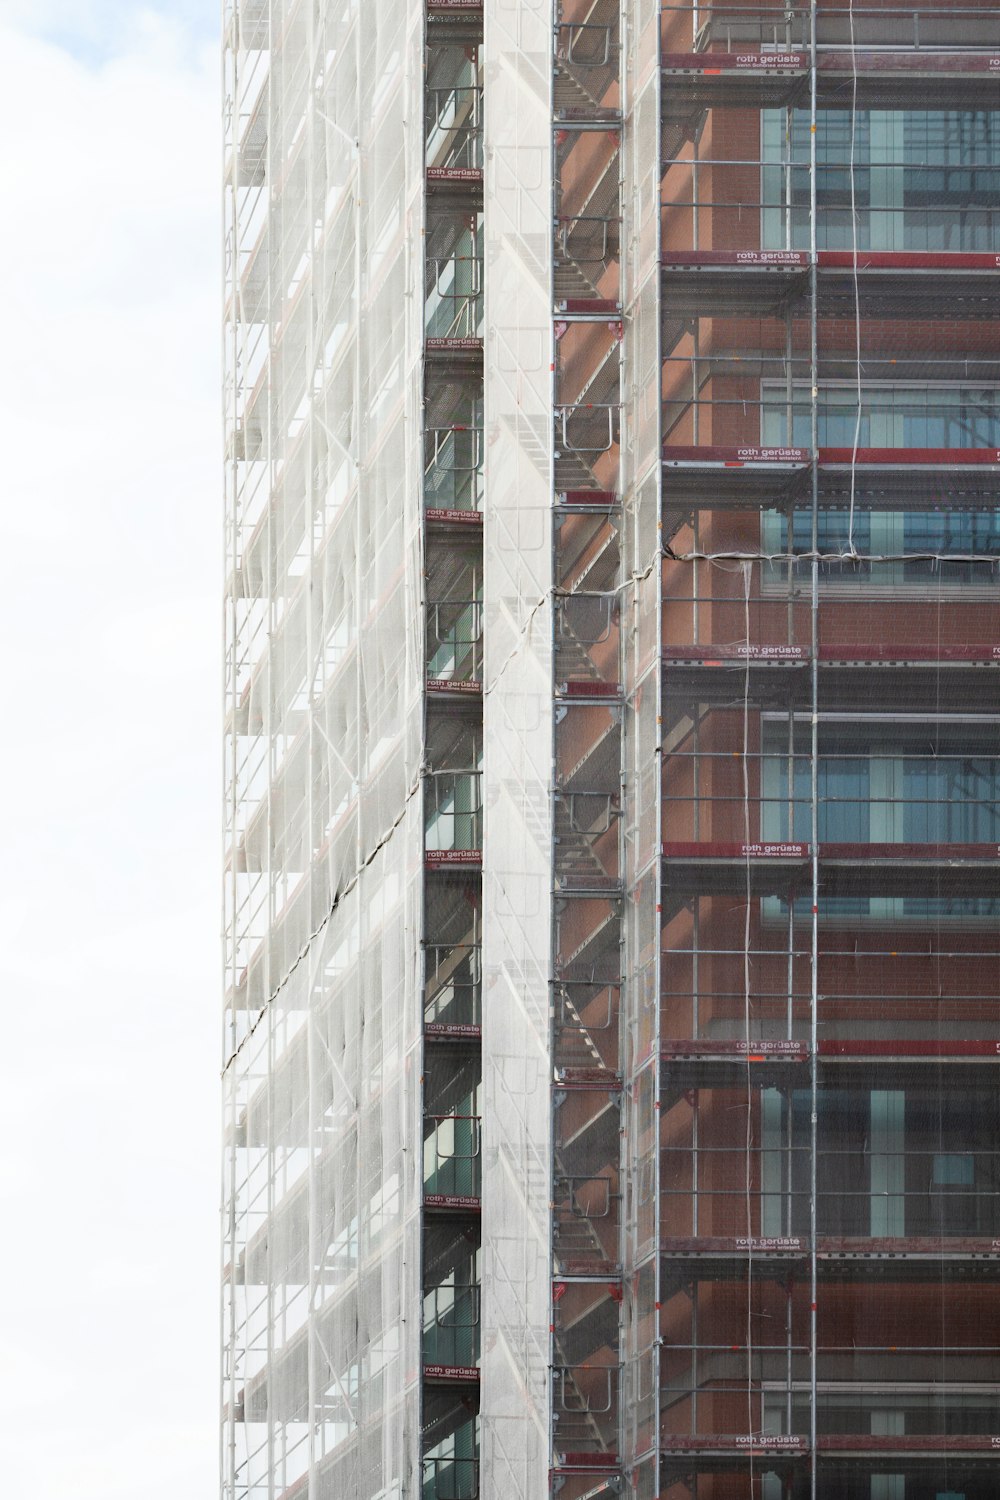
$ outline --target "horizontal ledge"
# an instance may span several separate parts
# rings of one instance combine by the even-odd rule
[[[577,700],[583,699],[616,702],[622,700],[623,690],[619,683],[585,679],[569,679],[556,684],[556,697]]]
[[[589,1259],[582,1257],[563,1257],[556,1251],[556,1258],[559,1269],[556,1279],[611,1280],[621,1281],[622,1269],[621,1263],[599,1258]]]
[[[603,1472],[621,1467],[618,1453],[582,1452],[557,1452],[554,1472],[570,1471],[577,1473],[584,1471]]]
[[[622,1089],[622,1081],[620,1075],[611,1070],[600,1067],[569,1067],[557,1070],[554,1087],[558,1090],[596,1090],[616,1092]]]
[[[439,696],[478,697],[482,695],[482,683],[477,680],[451,679],[427,679],[425,685],[427,696]]]
[[[435,1364],[425,1365],[422,1369],[423,1380],[430,1382],[439,1382],[469,1384],[478,1384],[480,1379],[480,1372],[477,1367],[455,1366]]]
[[[425,353],[429,356],[446,354],[469,357],[482,357],[484,341],[481,337],[464,336],[462,337],[428,337],[425,341]]]
[[[468,1213],[477,1214],[481,1212],[481,1199],[468,1195],[440,1194],[424,1194],[422,1202],[425,1209],[430,1210]]]
[[[914,48],[894,50],[856,48],[852,51],[824,51],[817,56],[816,73],[835,73],[915,76],[921,78],[947,74],[1000,77],[1000,54],[986,49],[960,52],[932,51]],[[803,78],[810,72],[808,52],[788,50],[771,52],[683,52],[662,54],[661,65],[662,72],[707,77],[729,74],[739,76]]]
[[[616,491],[594,490],[566,490],[557,493],[557,502],[560,506],[568,508],[577,507],[607,509],[618,507],[621,503],[621,497]]]
[[[975,1257],[1000,1261],[1000,1238],[978,1237],[957,1237],[953,1239],[924,1237],[852,1237],[819,1235],[816,1242],[816,1254],[819,1259],[838,1259],[846,1257],[889,1259],[918,1257],[936,1260],[957,1257]],[[781,1260],[802,1258],[810,1253],[809,1241],[804,1237],[707,1237],[673,1237],[661,1240],[660,1250],[663,1257],[694,1259],[766,1257]]]
[[[1000,858],[1000,845],[993,843],[940,843],[918,844],[896,843],[821,843],[817,848],[817,857],[822,861],[848,860],[861,863],[914,862],[937,864],[956,860],[995,862]],[[806,861],[811,855],[811,844],[789,842],[725,843],[665,842],[662,846],[663,858],[676,860],[751,861]]]
[[[426,523],[432,525],[457,525],[482,528],[484,522],[483,513],[478,511],[458,509],[447,509],[427,508],[424,513]]]
[[[950,469],[956,466],[1000,470],[1000,449],[896,448],[860,448],[822,447],[817,450],[817,461],[820,467],[833,466],[864,467],[862,466]],[[761,466],[790,470],[804,468],[810,464],[812,455],[809,449],[793,447],[668,446],[663,449],[663,463],[668,466],[700,466],[718,468],[743,468]]]
[[[943,1060],[979,1057],[1000,1060],[1000,1042],[988,1039],[964,1040],[930,1039],[883,1040],[859,1039],[820,1040],[816,1056],[821,1060],[907,1060],[922,1059]],[[811,1054],[806,1042],[766,1039],[721,1039],[705,1041],[670,1040],[661,1045],[661,1059],[666,1062],[719,1062],[729,1064],[735,1061],[805,1063]]]
[[[935,666],[948,663],[1000,665],[1000,644],[950,645],[937,643],[889,645],[867,644],[821,644],[816,654],[820,664],[903,666]],[[764,644],[743,645],[708,644],[687,646],[670,645],[663,649],[664,663],[678,666],[787,665],[796,666],[809,662],[813,656],[810,648],[802,645]]]
[[[1000,270],[1000,254],[976,252],[862,251],[858,252],[822,250],[817,253],[816,262],[819,270],[896,271],[922,270],[967,273],[971,272],[994,273]],[[721,271],[754,272],[766,275],[777,272],[794,272],[808,269],[811,263],[810,252],[794,250],[738,249],[734,250],[667,250],[662,253],[662,264],[665,271],[717,270]]]
[[[482,187],[484,178],[483,169],[447,167],[427,167],[426,172],[426,180],[430,186],[440,185],[462,187]]]
[[[930,1434],[910,1435],[833,1434],[818,1436],[816,1443],[817,1453],[846,1454],[971,1454],[1000,1453],[1000,1436],[949,1434],[934,1435]],[[810,1451],[809,1439],[804,1436],[719,1434],[671,1436],[660,1439],[661,1450],[667,1453],[738,1455],[750,1454],[802,1456]]]
[[[555,309],[558,316],[571,318],[576,317],[593,318],[603,322],[605,316],[620,320],[622,313],[621,304],[617,300],[581,297],[574,297],[555,301]]]
[[[425,1024],[423,1028],[425,1039],[440,1041],[477,1041],[481,1039],[482,1029],[481,1024],[465,1023],[450,1023],[430,1022]]]
[[[482,865],[482,850],[444,850],[442,851],[426,851],[425,856],[425,868],[432,870],[451,868],[479,869]]]

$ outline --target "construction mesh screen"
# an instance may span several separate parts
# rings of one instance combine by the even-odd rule
[[[226,1182],[224,1493],[228,1497],[411,1495],[419,1473],[420,1117],[423,617],[419,551],[422,305],[409,291],[422,274],[422,17],[392,0],[311,5],[246,0],[226,6],[226,329],[227,553]]]
[[[641,0],[245,0],[226,6],[227,861],[226,865],[225,1500],[612,1500],[987,1500],[1000,1454],[1000,1110],[998,1103],[1000,595],[1000,24],[994,4],[662,4]]]
[[[996,1458],[997,1212],[997,799],[998,453],[996,340],[997,13],[992,6],[666,6],[661,13],[662,514],[660,935],[657,954],[659,1362],[655,1393],[660,1493],[672,1496],[981,1497],[993,1490]]]

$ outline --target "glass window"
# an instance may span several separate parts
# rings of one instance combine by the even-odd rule
[[[1000,111],[910,110],[823,110],[817,120],[817,168],[818,248],[978,252],[1000,248]],[[768,248],[809,248],[809,116],[806,110],[794,111],[790,143],[786,145],[783,111],[763,111],[763,245]]]
[[[819,841],[837,843],[1000,843],[1000,760],[986,755],[966,754],[939,735],[932,754],[923,754],[912,741],[900,740],[894,748],[882,741],[875,753],[846,737],[839,743],[821,745],[817,769]],[[764,738],[762,836],[769,840],[809,841],[811,776],[807,747],[798,735],[790,766],[784,726],[767,726]]]
[[[993,843],[1000,837],[998,817],[998,762],[992,758],[950,756],[938,758],[909,757],[902,762],[902,842]]]
[[[975,1158],[970,1154],[958,1154],[936,1153],[933,1158],[932,1175],[932,1185],[937,1186],[947,1186],[972,1187],[975,1183]]]
[[[828,723],[821,739],[817,772],[819,841],[832,844],[1000,844],[1000,758],[978,751],[974,739],[957,740],[949,726],[899,728],[886,738],[884,726]],[[789,756],[787,723],[766,722],[763,732],[760,829],[763,840],[809,842],[811,835],[811,774],[807,742],[799,727]],[[822,913],[827,917],[992,917],[1000,913],[1000,901],[990,897],[910,896],[892,897],[844,896],[825,900]],[[766,907],[772,916],[783,908],[776,897]]]
[[[928,386],[863,386],[859,415],[857,389],[852,386],[822,386],[818,399],[818,438],[820,447],[883,447],[968,449],[1000,447],[1000,391],[993,387]],[[811,446],[811,417],[807,391],[800,387],[794,390],[790,407],[787,392],[775,385],[765,385],[762,392],[762,417],[761,442],[766,446]]]
[[[823,510],[817,516],[817,545],[820,556],[819,571],[821,579],[859,578],[871,574],[872,532],[872,513],[856,510],[852,519],[847,510]],[[800,510],[792,513],[790,546],[788,518],[784,515],[770,515],[765,518],[765,550],[772,556],[767,575],[772,581],[782,573],[782,563],[774,555],[793,556],[793,576],[808,576],[812,564],[808,561],[797,561],[811,554],[812,526],[811,511]]]
[[[926,581],[989,586],[997,581],[994,568],[982,566],[1000,559],[1000,509],[898,512],[869,511],[858,505],[852,519],[847,509],[822,511],[818,518],[819,573],[822,581],[855,581],[862,579],[889,586]],[[818,419],[820,447],[939,448],[943,449],[1000,448],[1000,391],[990,387],[870,387],[862,389],[860,413],[856,390],[845,386],[820,389]],[[785,389],[766,385],[762,394],[761,444],[809,447],[812,421],[804,394],[796,391],[790,403]],[[771,511],[764,516],[762,547],[772,560],[766,565],[765,581],[776,586],[788,576],[778,557],[806,557],[811,553],[812,514],[804,509],[792,516],[790,545],[788,519]],[[793,578],[808,573],[809,563],[791,563]]]

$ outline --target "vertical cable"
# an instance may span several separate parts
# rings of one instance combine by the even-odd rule
[[[852,100],[851,104],[849,173],[852,244],[852,266],[856,351],[856,416],[851,457],[847,555],[853,560],[857,555],[854,543],[854,526],[856,471],[862,419],[862,387],[861,326],[858,260],[859,253],[857,223],[856,190],[856,144],[858,76],[855,49],[854,0],[848,0],[849,43],[852,69]]]
[[[421,1374],[423,1355],[423,1303],[426,1274],[424,1253],[423,1168],[423,1119],[426,1103],[424,1080],[427,1076],[426,1039],[424,1009],[427,993],[427,885],[426,860],[422,858],[419,882],[419,928],[417,990],[420,1000],[417,1095],[415,1103],[418,1160],[416,1164],[418,1200],[421,1206],[420,1231],[415,1249],[418,1308],[417,1328],[409,1334],[416,1343]],[[419,199],[421,253],[413,253],[407,283],[411,287],[426,276],[422,262],[426,254],[428,210],[426,116],[430,62],[426,7],[422,7],[419,34],[422,62],[420,70],[419,155],[421,187]],[[421,484],[417,532],[419,597],[417,602],[419,616],[426,621],[427,599],[427,538],[426,501]],[[419,431],[413,433],[410,440],[420,445],[421,474],[426,462],[423,431],[426,424],[427,378],[424,343],[421,338],[416,408]],[[428,759],[427,654],[427,632],[425,624],[418,639],[419,677],[423,699],[421,718],[421,765]],[[424,1478],[423,1439],[426,1398],[424,1379],[419,1380],[416,1397],[416,1416],[418,1439],[417,1472],[422,1486]],[[422,775],[419,782],[418,824],[423,840],[427,822],[427,781]],[[482,1064],[480,1039],[479,1079],[482,1084]],[[472,1452],[479,1452],[474,1441]]]
[[[819,490],[818,449],[819,436],[817,295],[818,291],[817,231],[817,0],[810,0],[810,363],[811,385],[811,630],[810,647],[811,693],[810,775],[811,820],[810,1071],[810,1182],[809,1205],[810,1239],[810,1306],[809,1323],[810,1363],[809,1415],[810,1493],[815,1498],[817,1490],[817,1313],[816,1200],[818,1083],[817,1068],[818,932],[818,899],[819,885],[818,852],[818,512]]]
[[[750,602],[752,563],[748,560],[741,564],[744,601],[744,640],[746,648],[744,664],[742,766],[743,802],[743,835],[745,866],[744,945],[743,966],[745,1067],[746,1071],[745,1186],[745,1208],[747,1247],[747,1299],[746,1322],[747,1360],[747,1434],[752,1435],[755,1430],[753,1415],[753,1335],[752,1312],[753,1278],[752,1167],[753,1133],[753,1096],[750,1055],[751,1051],[750,999],[751,985],[751,920],[752,910],[749,758],[750,640]],[[753,1444],[748,1448],[751,1491],[753,1483]]]
[[[310,869],[314,867],[313,847],[320,839],[315,802],[316,725],[317,647],[312,593],[317,584],[315,570],[317,545],[315,520],[316,360],[317,285],[322,257],[322,234],[318,232],[315,200],[316,144],[316,12],[310,9],[306,16],[306,45],[308,81],[305,110],[306,215],[309,228],[309,311],[306,322],[306,371],[311,393],[310,416],[305,429],[305,474],[309,569],[307,577],[309,597],[305,610],[305,649],[306,673],[305,731],[310,772],[306,777],[305,793]],[[308,1245],[309,1249],[306,1338],[307,1436],[307,1481],[310,1493],[316,1491],[318,1454],[320,1447],[317,1416],[322,1402],[317,1353],[318,1325],[323,1292],[321,1275],[317,1275],[323,1252],[320,1233],[322,1193],[316,1146],[322,1134],[322,1113],[317,1096],[317,1018],[309,964],[305,984],[305,1036],[308,1149],[306,1180]],[[319,650],[325,656],[326,599],[322,599]]]

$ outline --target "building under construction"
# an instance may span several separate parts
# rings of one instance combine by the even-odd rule
[[[653,0],[225,0],[225,384],[227,497],[225,1155],[222,1500],[994,1500],[1000,1465],[1000,13],[994,3],[655,4]]]

